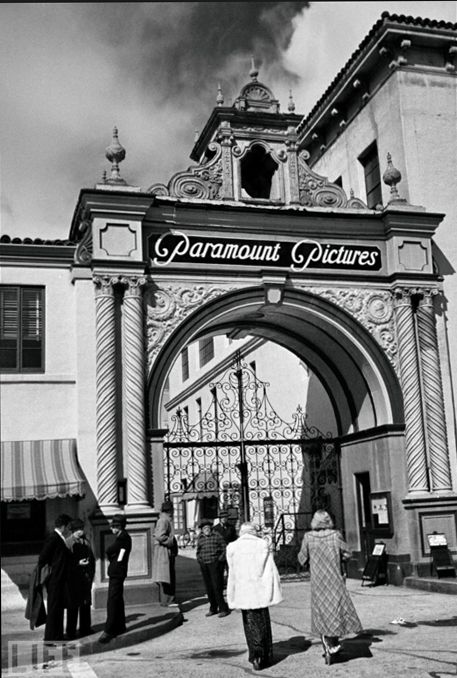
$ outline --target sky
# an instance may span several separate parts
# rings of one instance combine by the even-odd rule
[[[250,2],[6,3],[0,4],[0,233],[16,237],[67,238],[80,189],[93,187],[110,168],[104,151],[111,142],[113,126],[117,126],[126,157],[119,170],[126,181],[145,190],[156,182],[167,183],[173,174],[193,164],[189,157],[197,130],[201,132],[216,102],[218,83],[222,88],[225,105],[231,105],[249,78],[252,56],[259,70],[259,80],[270,88],[286,112],[291,89],[298,113],[307,114],[383,12],[457,21],[457,2]]]

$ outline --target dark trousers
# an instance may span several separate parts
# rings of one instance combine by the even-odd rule
[[[223,564],[218,561],[206,564],[199,562],[210,606],[212,612],[229,610],[225,601],[223,593]]]
[[[256,659],[260,662],[261,667],[269,666],[273,660],[273,652],[272,635],[270,617],[268,608],[260,608],[258,609],[242,610],[243,626],[249,653],[249,661],[252,662]]]
[[[64,613],[65,595],[64,584],[60,584],[59,582],[53,583],[52,582],[47,585],[47,617],[44,635],[44,641],[63,640],[64,633],[63,629],[64,621]]]
[[[78,607],[71,607],[67,609],[67,614],[66,631],[68,638],[74,638],[76,635],[77,624],[79,615],[79,635],[82,636],[89,635],[91,631],[91,608],[90,604],[83,604]]]
[[[126,631],[124,597],[124,578],[116,577],[110,577],[109,582],[107,604],[107,617],[104,630],[107,635],[116,636]]]

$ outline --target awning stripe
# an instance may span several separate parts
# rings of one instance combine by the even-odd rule
[[[76,450],[76,441],[72,439],[61,439],[57,440],[21,441],[2,442],[1,447],[1,469],[2,473],[1,490],[1,501],[16,501],[32,499],[43,499],[85,494],[86,488],[86,481],[77,459]]]

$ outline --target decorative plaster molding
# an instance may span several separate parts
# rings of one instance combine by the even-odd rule
[[[148,189],[148,192],[157,195],[167,195],[180,198],[191,198],[215,200],[221,197],[222,176],[221,145],[216,142],[212,142],[207,148],[216,154],[205,164],[189,168],[187,171],[177,173],[171,179],[167,187],[163,184],[155,184]]]
[[[124,297],[137,297],[141,298],[142,292],[141,288],[145,285],[147,281],[146,277],[142,276],[122,276],[119,280],[120,283],[126,286]]]
[[[300,204],[304,205],[339,208],[345,208],[368,209],[367,205],[362,202],[359,198],[355,198],[351,195],[349,199],[343,189],[339,186],[328,181],[328,179],[312,171],[306,162],[310,155],[305,149],[298,153],[298,174],[299,196]]]
[[[428,248],[421,242],[414,242],[404,240],[398,247],[399,262],[405,271],[422,271],[427,268],[429,263],[428,258]]]
[[[132,253],[137,251],[138,247],[137,240],[137,232],[128,223],[124,224],[116,223],[107,223],[104,227],[99,230],[99,248],[109,256],[115,257],[120,256],[130,257]]]
[[[93,246],[92,225],[90,220],[85,217],[79,226],[78,233],[82,236],[76,248],[74,259],[77,264],[86,265],[91,263],[93,255]]]
[[[197,308],[222,295],[237,289],[242,286],[217,286],[209,284],[205,285],[184,286],[176,284],[160,288],[150,285],[145,292],[147,346],[148,368],[151,369],[155,359],[167,338],[183,321],[189,314]]]
[[[121,278],[118,276],[103,275],[105,276],[94,276],[93,280],[95,287],[95,292],[96,298],[104,296],[113,297],[114,293],[113,286],[121,282]]]
[[[368,290],[361,288],[339,288],[303,287],[298,284],[298,288],[315,295],[320,296],[338,306],[347,312],[368,330],[385,352],[394,369],[398,373],[397,343],[393,315],[393,302],[391,292],[380,290]]]

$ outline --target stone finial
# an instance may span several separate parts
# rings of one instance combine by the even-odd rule
[[[249,72],[249,76],[250,76],[253,82],[257,82],[257,77],[259,72],[255,65],[254,57],[252,55],[251,60],[251,68]]]
[[[289,90],[288,110],[290,112],[294,112],[295,110],[295,103],[293,99],[292,92],[292,90]]]
[[[126,181],[120,177],[119,163],[123,161],[126,155],[126,149],[119,143],[117,126],[113,127],[113,134],[112,143],[106,149],[105,156],[112,164],[110,178],[106,180],[106,184],[115,184],[126,185]]]
[[[393,166],[391,155],[390,153],[387,153],[387,168],[383,175],[383,180],[385,184],[391,187],[389,203],[390,202],[401,200],[396,186],[401,180],[402,176],[399,170]]]
[[[218,85],[216,101],[217,106],[223,106],[224,103],[224,99],[221,86],[220,83]]]

